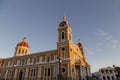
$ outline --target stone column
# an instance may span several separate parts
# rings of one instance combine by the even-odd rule
[[[5,73],[5,78],[4,76],[5,80],[7,79],[8,69],[7,69]]]
[[[83,71],[81,64],[80,67],[80,75],[82,80],[83,74],[82,70]]]
[[[25,80],[27,80],[28,76],[28,70],[30,69],[26,68],[25,73]]]
[[[75,79],[76,80],[77,80],[76,73],[76,69],[74,64],[74,71],[75,77],[74,75]]]
[[[14,78],[15,80],[17,77],[17,75],[18,69],[15,69]]]
[[[39,67],[38,70],[38,80],[41,80],[41,67]]]
[[[70,64],[68,62],[68,77],[70,77]]]

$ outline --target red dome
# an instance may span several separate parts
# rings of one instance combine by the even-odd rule
[[[70,26],[67,20],[66,19],[66,15],[65,17],[64,15],[63,20],[59,25],[59,27],[65,27],[63,26],[69,27],[70,27]]]
[[[25,37],[24,37],[22,42],[18,43],[17,46],[21,46],[30,48],[27,42],[27,38]]]
[[[82,44],[79,42],[77,45],[80,47],[82,47]]]
[[[21,42],[16,45],[18,46],[22,46],[30,48],[27,42]]]
[[[67,25],[67,22],[66,21],[62,21],[59,25],[60,27],[64,27],[62,26]]]

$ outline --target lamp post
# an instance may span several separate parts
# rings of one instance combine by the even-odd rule
[[[58,56],[59,64],[59,69],[58,80],[64,80],[62,78],[61,69],[62,57]]]

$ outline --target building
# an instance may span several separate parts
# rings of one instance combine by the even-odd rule
[[[66,19],[66,17],[64,17],[62,22],[60,22],[58,29],[58,34],[57,49],[48,51],[41,52],[29,54],[30,47],[28,43],[27,44],[27,39],[28,38],[24,37],[23,41],[18,43],[15,50],[14,56],[9,58],[1,59],[0,60],[0,78],[3,79],[10,80],[8,79],[21,80],[25,79],[34,80],[57,80],[57,78],[61,75],[63,79],[61,80],[86,80],[89,78],[90,74],[90,66],[87,61],[85,55],[82,43],[80,42],[77,44],[73,44],[72,37],[72,30],[70,26],[70,25]]]
[[[117,74],[116,70],[112,67],[105,67],[107,68],[103,68],[99,69],[99,71],[92,74],[95,76],[100,80],[117,80],[116,75]]]

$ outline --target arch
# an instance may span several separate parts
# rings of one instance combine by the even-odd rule
[[[111,76],[112,80],[116,79],[114,77],[114,76]]]
[[[107,80],[110,80],[110,78],[111,77],[107,76]]]
[[[34,64],[36,64],[36,58],[34,58],[33,61]]]
[[[66,56],[65,51],[66,53],[66,48],[64,47],[61,48],[61,52],[62,54],[61,55],[64,59]]]
[[[105,76],[103,76],[103,80],[106,80]]]
[[[46,60],[48,62],[50,62],[50,55],[47,55]]]
[[[18,80],[22,80],[23,72],[23,70],[20,70],[19,76]]]
[[[51,73],[51,71],[49,67],[47,66],[45,69],[45,76],[48,76],[49,77]]]

